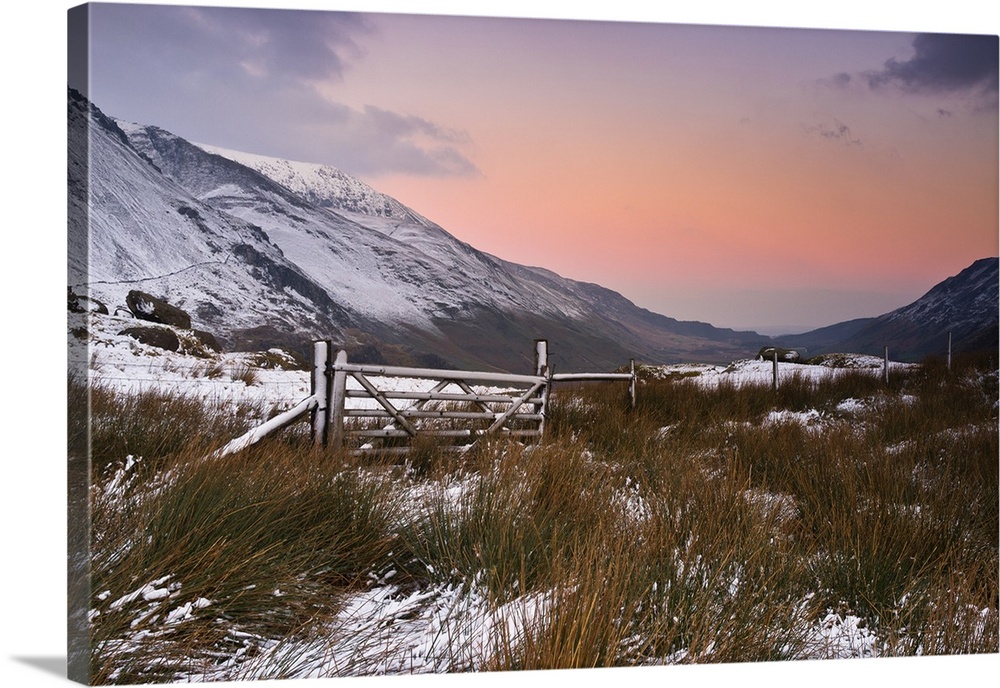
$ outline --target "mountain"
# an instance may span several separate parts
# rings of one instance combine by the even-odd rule
[[[281,336],[299,331],[339,331],[360,317],[334,302],[325,291],[285,257],[259,227],[207,205],[168,177],[146,156],[134,149],[124,131],[76,92],[71,92],[68,105],[69,283],[78,293],[86,285],[91,295],[113,306],[125,303],[125,296],[131,288],[152,292],[188,310],[202,329],[217,329],[230,344],[262,328],[275,334],[266,338],[271,345],[302,343],[298,338]]]
[[[917,361],[928,355],[946,353],[948,333],[951,332],[954,352],[997,349],[1000,278],[998,257],[979,259],[958,274],[942,281],[913,303],[875,318],[853,320],[799,335],[781,337],[783,345],[808,348],[810,355],[838,351],[881,355],[886,345],[894,360]]]
[[[432,227],[432,223],[389,196],[379,192],[363,182],[331,166],[313,163],[295,162],[195,143],[208,153],[214,153],[252,169],[275,181],[312,204],[324,208],[331,208],[341,212],[356,213],[368,218],[385,218],[388,223],[404,222]]]
[[[637,307],[620,294],[601,286],[567,279],[545,269],[514,264],[475,249],[416,212],[335,168],[263,157],[197,145],[157,127],[113,120],[77,92],[69,91],[70,284],[115,308],[131,289],[141,289],[190,312],[194,327],[211,331],[229,350],[284,346],[305,353],[311,339],[331,339],[351,352],[351,359],[526,371],[532,366],[533,338],[548,338],[554,367],[563,372],[612,369],[632,359],[659,362],[694,359],[722,363],[754,353],[767,337],[694,322],[683,322]]]

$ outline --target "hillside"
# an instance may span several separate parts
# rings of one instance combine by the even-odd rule
[[[984,259],[938,285],[914,303],[876,318],[851,320],[802,334],[776,338],[675,319],[640,308],[617,292],[595,284],[567,279],[542,267],[519,265],[477,250],[417,212],[336,168],[227,150],[188,141],[158,127],[113,120],[73,90],[69,91],[70,286],[119,308],[132,288],[154,294],[191,313],[195,327],[213,332],[227,350],[258,350],[280,345],[306,355],[312,339],[331,339],[361,361],[517,370],[530,368],[534,338],[549,339],[555,368],[564,372],[612,369],[632,358],[657,364],[691,360],[719,363],[750,356],[766,343],[805,348],[811,354],[838,351],[879,354],[886,344],[900,360],[915,360],[944,348],[950,330],[958,352],[997,345],[997,258]]]
[[[547,270],[514,264],[477,250],[414,211],[333,168],[271,159],[198,146],[157,127],[113,120],[71,90],[69,102],[70,135],[81,144],[71,147],[70,186],[75,228],[71,233],[71,284],[78,294],[85,290],[115,309],[130,289],[141,289],[190,312],[196,327],[213,332],[229,351],[285,346],[305,354],[312,339],[324,338],[376,360],[518,370],[530,368],[534,338],[550,339],[555,364],[561,371],[611,369],[631,359],[664,362],[693,358],[721,362],[752,354],[766,337],[673,319],[641,309],[613,290],[564,278]]]
[[[912,303],[875,318],[852,320],[802,334],[781,337],[780,341],[786,346],[807,348],[810,355],[832,352],[852,352],[879,355],[887,345],[894,360],[917,361],[928,355],[946,353],[949,331],[952,336],[954,353],[997,348],[1000,277],[997,257],[980,259],[957,274],[942,281]]]

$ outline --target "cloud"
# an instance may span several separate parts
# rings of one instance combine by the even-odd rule
[[[458,150],[457,146],[470,143],[467,133],[444,128],[435,123],[420,117],[400,114],[373,106],[366,106],[359,115],[359,130],[365,135],[362,139],[393,143],[387,150],[391,152],[391,158],[397,171],[421,175],[448,176],[479,176],[479,169]]]
[[[826,140],[854,147],[861,147],[863,144],[861,140],[853,135],[850,128],[845,124],[837,120],[833,120],[833,124],[823,123],[807,128],[807,133],[816,135]]]
[[[996,95],[998,87],[998,40],[997,36],[948,34],[919,34],[913,40],[914,56],[904,61],[889,59],[880,70],[867,72],[861,75],[870,87],[875,90],[896,87],[908,92],[950,93],[961,91],[973,91],[986,95]]]
[[[180,81],[210,83],[233,80],[267,86],[278,82],[342,78],[353,59],[361,56],[357,40],[373,32],[370,22],[362,15],[344,12],[289,11],[241,8],[95,4],[91,10],[92,49],[96,60],[113,54],[137,68],[148,69],[153,76],[171,73]]]
[[[262,99],[248,96],[241,90],[226,95],[227,102],[243,112],[238,127],[231,126],[225,119],[213,124],[201,122],[209,138],[201,142],[288,159],[329,164],[352,174],[375,177],[393,173],[433,177],[474,177],[482,174],[461,149],[470,144],[468,134],[450,130],[423,118],[398,113],[372,106],[357,109],[325,99],[317,93],[298,89],[290,89],[279,98]]]
[[[240,8],[97,4],[92,6],[91,22],[92,48],[90,95],[96,104],[111,115],[162,127],[192,140],[262,154],[333,165],[351,173],[375,175],[393,173],[433,176],[475,175],[479,171],[460,149],[469,144],[468,136],[426,119],[373,106],[354,108],[323,95],[348,75],[353,65],[364,58],[363,42],[378,32],[370,16],[344,12],[295,11]]]
[[[302,128],[302,135],[294,142],[289,142],[290,156],[307,161],[317,161],[317,157],[334,161],[330,163],[354,174],[374,176],[393,173],[441,177],[473,177],[481,174],[477,167],[461,152],[460,147],[469,143],[467,134],[450,130],[423,118],[401,114],[373,106],[367,106],[359,110],[324,101],[303,105],[300,111],[310,113]]]
[[[848,87],[852,82],[852,76],[847,73],[839,73],[827,79],[820,80],[820,83],[825,83],[835,87],[844,88]]]

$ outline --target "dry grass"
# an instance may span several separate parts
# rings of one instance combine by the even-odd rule
[[[211,461],[185,450],[169,458],[153,476],[139,469],[116,474],[97,488],[93,502],[92,587],[96,597],[92,627],[93,658],[92,673],[95,681],[140,682],[165,679],[192,668],[192,663],[241,648],[254,648],[244,638],[279,638],[304,634],[337,612],[338,595],[363,585],[372,567],[384,561],[392,541],[391,524],[398,519],[399,491],[386,477],[343,464],[333,455],[309,454],[300,447],[271,447]],[[149,584],[171,594],[153,599],[127,596]],[[163,619],[194,603],[183,624],[165,624]],[[208,601],[202,614],[197,601]]]
[[[998,652],[998,453],[996,369],[976,362],[957,366],[951,375],[935,364],[893,379],[889,388],[862,373],[819,384],[793,379],[776,394],[767,386],[700,388],[687,379],[649,382],[640,389],[638,409],[627,410],[614,386],[593,386],[554,396],[548,441],[530,449],[508,442],[485,443],[464,455],[422,447],[408,467],[360,464],[335,453],[317,453],[293,433],[216,462],[203,461],[204,447],[229,439],[241,430],[177,399],[94,397],[93,453],[105,468],[93,471],[92,681],[135,682],[172,680],[252,654],[265,639],[322,637],[346,595],[391,570],[401,592],[454,586],[484,594],[493,608],[531,599],[521,623],[495,628],[488,650],[470,662],[475,669],[535,669],[687,662],[740,662],[824,656],[814,631],[828,612],[857,616],[876,639],[872,652],[884,655]],[[820,423],[767,422],[769,412],[814,410]],[[163,616],[201,598],[212,602],[182,623],[164,625]],[[161,578],[169,598],[115,602]],[[195,446],[178,441],[177,427],[200,428]],[[127,471],[114,469],[126,454],[145,457]],[[454,667],[470,667],[465,648],[455,648]],[[861,413],[837,406],[848,398],[863,406]]]

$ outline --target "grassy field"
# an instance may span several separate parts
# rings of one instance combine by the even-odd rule
[[[642,381],[636,410],[627,409],[619,385],[597,385],[554,394],[545,444],[531,448],[497,440],[457,455],[422,446],[407,463],[388,463],[317,451],[294,429],[233,456],[207,461],[203,456],[245,430],[252,414],[222,414],[208,405],[155,393],[126,397],[95,389],[92,395],[90,671],[95,684],[434,671],[498,670],[998,652],[998,404],[996,360],[961,359],[950,373],[933,361],[891,377],[889,386],[867,371],[818,382],[787,377],[777,392],[764,385],[699,386],[695,378]],[[85,389],[71,383],[70,414],[80,428],[87,408]]]

